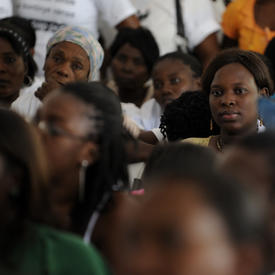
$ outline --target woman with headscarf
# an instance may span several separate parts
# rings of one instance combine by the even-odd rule
[[[65,27],[56,32],[48,42],[47,47],[47,54],[44,66],[45,80],[35,93],[28,94],[18,101],[15,109],[20,113],[30,119],[34,116],[39,106],[42,104],[44,97],[54,89],[58,88],[69,82],[82,81],[86,82],[94,80],[102,63],[104,55],[102,47],[89,31],[80,27]]]

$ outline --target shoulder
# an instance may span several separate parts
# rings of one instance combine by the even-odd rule
[[[187,142],[203,146],[208,146],[211,138],[213,136],[210,136],[206,138],[188,138],[181,141],[183,142]]]
[[[46,226],[37,225],[35,228],[38,239],[42,242],[44,247],[49,266],[54,266],[60,273],[56,274],[89,274],[102,275],[107,274],[105,265],[103,261],[95,249],[90,245],[85,244],[80,238],[74,235],[53,229]]]

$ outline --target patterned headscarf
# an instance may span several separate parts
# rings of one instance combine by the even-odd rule
[[[102,64],[104,56],[104,53],[102,48],[98,41],[94,38],[90,31],[84,28],[75,26],[67,26],[57,31],[50,39],[47,44],[47,55],[48,55],[52,47],[58,43],[66,41],[73,43],[79,46],[84,49],[88,56],[90,61],[90,66],[89,81],[94,80]]]

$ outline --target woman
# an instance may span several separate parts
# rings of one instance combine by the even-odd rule
[[[264,274],[265,268],[262,258],[262,232],[265,220],[261,206],[254,201],[257,197],[237,183],[218,173],[214,166],[216,162],[214,153],[207,148],[190,144],[169,144],[157,147],[154,156],[150,161],[150,165],[144,178],[146,190],[143,201],[132,215],[132,221],[128,226],[124,235],[125,241],[121,246],[121,259],[124,263],[124,270],[120,274],[148,275],[153,274],[199,274],[203,275],[212,274],[228,275],[233,274],[251,275]]]
[[[34,94],[33,93],[25,95],[21,100],[17,102],[15,109],[21,114],[30,119],[33,118],[37,110],[41,105],[45,96],[53,90],[67,83],[77,81],[82,81],[87,82],[95,79],[103,60],[104,55],[103,50],[99,43],[94,38],[88,30],[78,27],[64,27],[55,33],[52,38],[48,41],[47,48],[47,54],[44,66],[45,76],[45,80]]]
[[[124,158],[124,149],[122,141],[122,118],[120,105],[115,94],[100,83],[80,83],[68,84],[56,90],[47,96],[39,114],[39,127],[43,133],[44,142],[50,165],[51,182],[53,186],[51,197],[51,204],[56,215],[57,226],[84,235],[90,218],[94,212],[101,210],[102,204],[109,200],[113,191],[127,186],[127,173]]]
[[[9,107],[13,107],[12,104],[20,95],[20,90],[26,85],[31,85],[37,68],[35,63],[30,53],[30,46],[25,38],[24,33],[20,29],[13,25],[1,21],[0,26],[0,104]]]
[[[36,221],[43,222],[37,218],[43,216],[47,210],[47,202],[45,199],[48,187],[46,162],[44,158],[44,152],[34,129],[21,118],[10,110],[0,109],[0,125],[1,129],[0,138],[0,187],[1,191],[0,210],[1,223],[0,228],[0,274],[38,274],[106,274],[104,266],[102,261],[94,249],[83,244],[81,240],[71,235],[59,232],[46,226],[41,225]]]
[[[222,152],[227,145],[246,135],[254,133],[260,130],[262,122],[258,123],[258,109],[257,107],[258,99],[261,95],[268,96],[273,89],[273,85],[267,68],[259,56],[252,52],[235,49],[231,49],[220,53],[209,65],[202,78],[202,84],[203,90],[208,94],[212,117],[215,122],[220,128],[220,135],[214,136],[204,139],[187,139],[187,141],[192,141],[204,144],[213,148],[218,152]]]
[[[109,85],[116,90],[121,102],[134,104],[136,107],[140,107],[143,103],[152,97],[152,89],[146,83],[150,77],[153,65],[159,55],[159,48],[153,36],[150,31],[144,28],[131,29],[129,28],[125,28],[120,30],[110,48],[111,64],[112,73],[114,77],[115,83]]]

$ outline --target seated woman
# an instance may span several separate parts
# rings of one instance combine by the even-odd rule
[[[252,52],[235,49],[230,49],[222,52],[210,63],[202,78],[202,86],[204,91],[208,94],[212,118],[220,128],[220,134],[216,136],[211,136],[204,139],[185,139],[188,141],[199,143],[210,147],[219,152],[223,152],[224,148],[242,137],[262,130],[262,122],[258,122],[258,98],[261,96],[268,96],[273,89],[273,85],[267,67],[258,55]]]
[[[110,48],[111,64],[111,70],[114,78],[114,82],[111,82],[107,85],[114,90],[118,95],[122,103],[133,103],[131,104],[122,104],[122,107],[125,108],[126,114],[131,115],[131,109],[134,113],[134,110],[139,108],[145,102],[151,98],[153,94],[152,87],[147,83],[150,78],[153,65],[159,56],[159,48],[153,36],[150,31],[141,27],[136,29],[123,28],[119,31]]]
[[[5,22],[0,22],[0,104],[12,109],[16,108],[14,106],[15,102],[19,99],[21,91],[24,87],[31,84],[37,69],[36,65],[30,53],[30,46],[27,41],[23,33],[20,29],[13,25]]]
[[[238,46],[240,49],[254,51],[263,54],[267,45],[271,39],[275,37],[275,19],[274,21],[275,3],[273,0],[237,0],[230,2],[223,16],[222,25],[223,31],[225,35],[223,45],[226,47]]]
[[[168,144],[156,147],[158,158],[150,161],[145,180],[145,194],[141,204],[132,215],[132,220],[125,234],[125,242],[121,246],[121,257],[125,264],[122,274],[135,274],[139,275],[160,274],[179,274],[183,275],[196,274],[206,275],[208,274],[231,275],[235,274],[248,275],[265,274],[264,253],[262,249],[262,240],[265,223],[264,210],[259,204],[255,203],[258,197],[247,189],[217,172],[215,168],[215,154],[207,148],[191,144]]]
[[[128,189],[128,174],[125,159],[122,126],[122,116],[120,103],[116,95],[108,88],[98,82],[84,83],[77,83],[67,84],[49,94],[45,99],[38,118],[40,128],[50,165],[50,179],[51,185],[50,204],[55,218],[52,225],[84,236],[89,243],[98,220],[102,218],[101,211],[117,191]],[[111,234],[109,227],[104,232]],[[95,241],[100,247],[100,242]]]
[[[60,87],[65,84],[70,82],[79,81],[87,82],[95,79],[103,60],[104,55],[103,50],[99,43],[93,37],[90,32],[85,29],[78,27],[64,27],[55,33],[52,38],[48,41],[47,48],[47,54],[44,66],[45,75],[45,79],[40,88],[34,93],[30,93],[23,96],[18,100],[14,109],[24,116],[30,119],[33,118],[37,110],[42,104],[44,97],[54,89]]]
[[[86,246],[82,241],[75,236],[61,232],[55,230],[46,226],[41,225],[41,222],[46,222],[38,218],[48,212],[46,196],[48,188],[46,160],[44,158],[44,152],[37,134],[35,130],[16,114],[9,110],[4,109],[0,109],[0,187],[1,191],[0,210],[1,221],[0,230],[0,274],[34,274],[38,275],[47,274],[51,275],[60,274],[107,274],[103,262],[93,247]]]

